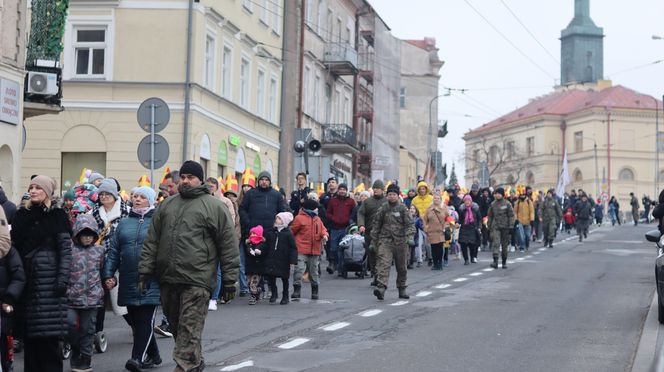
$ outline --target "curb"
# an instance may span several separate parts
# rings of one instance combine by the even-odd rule
[[[631,372],[637,372],[654,371],[659,369],[654,368],[654,362],[659,350],[661,350],[660,333],[660,328],[662,327],[657,320],[657,294],[655,290],[653,297],[644,325],[633,362]]]

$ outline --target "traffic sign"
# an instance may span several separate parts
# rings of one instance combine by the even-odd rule
[[[137,120],[140,127],[145,131],[149,133],[151,130],[151,125],[154,121],[154,132],[157,133],[164,129],[167,125],[170,119],[170,110],[166,102],[159,98],[153,97],[154,98],[149,98],[142,102],[137,112]]]
[[[137,153],[139,161],[144,167],[151,170],[160,168],[164,166],[168,160],[170,151],[169,146],[165,138],[160,135],[154,134],[154,168],[151,168],[151,151],[152,153],[151,144],[151,135],[145,136],[140,142],[138,146]]]

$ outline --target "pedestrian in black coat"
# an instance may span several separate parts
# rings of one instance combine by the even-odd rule
[[[2,312],[0,342],[0,351],[2,371],[12,371],[13,359],[13,343],[11,341],[13,337],[13,323],[14,308],[17,302],[20,298],[24,289],[26,280],[21,259],[16,249],[10,247],[9,252],[0,252],[3,256],[0,260],[0,302],[2,305]]]
[[[297,264],[297,248],[294,237],[288,226],[293,221],[293,215],[289,212],[283,212],[276,215],[274,227],[266,237],[264,265],[264,275],[268,277],[268,281],[271,289],[271,294],[270,303],[274,303],[278,296],[276,282],[276,278],[281,278],[282,284],[282,297],[281,304],[288,304],[289,300],[288,292],[290,272],[291,265]]]
[[[269,172],[264,171],[259,174],[257,187],[248,191],[244,196],[239,209],[242,232],[242,238],[248,237],[249,229],[258,225],[261,225],[265,231],[271,229],[273,225],[274,219],[277,213],[284,212],[286,209],[282,194],[278,191],[273,189],[271,183],[271,176]]]
[[[9,225],[13,224],[14,217],[16,213],[17,209],[16,205],[8,199],[2,187],[0,187],[0,205],[3,209]]]
[[[49,176],[37,176],[31,180],[29,191],[30,199],[26,207],[18,210],[11,231],[12,242],[21,257],[26,275],[26,288],[17,306],[16,313],[18,317],[20,332],[24,337],[24,372],[59,372],[63,370],[62,356],[58,348],[60,339],[66,336],[68,330],[67,317],[68,308],[65,296],[68,284],[71,261],[71,232],[68,217],[64,210],[56,207],[52,201],[55,183]]]

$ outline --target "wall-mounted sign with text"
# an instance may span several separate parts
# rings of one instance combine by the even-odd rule
[[[0,121],[6,122],[11,124],[18,125],[19,121],[20,104],[21,100],[20,93],[20,86],[18,82],[6,79],[0,79]]]

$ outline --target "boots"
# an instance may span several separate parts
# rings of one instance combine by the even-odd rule
[[[282,298],[280,302],[281,305],[287,305],[289,302],[289,296],[288,289],[284,289],[283,293],[282,294]]]
[[[278,293],[276,285],[272,286],[270,286],[271,294],[271,296],[269,300],[269,303],[275,303],[278,297]]]
[[[384,300],[385,287],[379,286],[374,290],[373,294],[377,297],[377,299],[381,301]]]
[[[508,258],[504,257],[502,259],[502,267],[503,269],[507,269],[507,259]]]
[[[299,285],[294,285],[293,287],[294,289],[292,295],[291,294],[291,299],[300,299],[301,295],[301,286]]]
[[[318,292],[318,285],[312,285],[311,290],[311,299],[313,300],[317,300],[319,299]]]
[[[406,288],[404,287],[400,287],[399,289],[398,287],[399,298],[404,299],[409,299],[410,297],[406,292]]]
[[[498,257],[493,257],[493,262],[490,266],[495,269],[499,268],[498,267]]]
[[[73,352],[70,360],[71,372],[92,372],[91,361],[91,356],[86,356],[81,354],[77,352]]]

